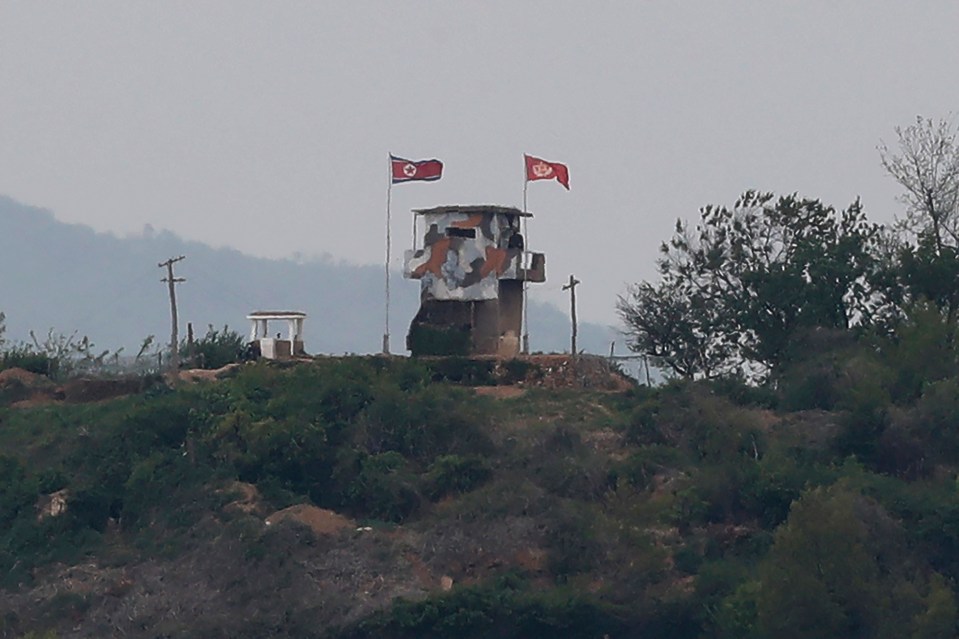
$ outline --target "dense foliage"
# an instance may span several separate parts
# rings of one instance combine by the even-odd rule
[[[38,594],[57,565],[131,566],[131,576],[151,565],[189,561],[192,583],[227,571],[237,576],[215,586],[225,596],[204,613],[164,622],[169,635],[208,636],[212,627],[237,636],[433,637],[636,635],[650,637],[951,637],[956,630],[959,569],[959,517],[954,470],[959,464],[959,371],[954,364],[923,372],[914,363],[939,334],[920,323],[893,354],[861,348],[857,341],[827,340],[819,359],[792,373],[775,392],[731,380],[676,384],[613,395],[580,391],[532,391],[519,399],[491,400],[437,379],[437,372],[422,363],[374,358],[329,360],[289,367],[247,363],[230,380],[170,389],[160,384],[145,393],[104,403],[0,409],[0,574],[10,605],[1,611],[6,634],[64,628],[105,613],[116,595],[83,590],[51,601]],[[331,560],[364,542],[368,561],[398,561],[414,552],[458,582],[450,593],[414,596],[352,621],[303,603],[336,589],[312,592],[296,566]],[[272,510],[303,502],[338,511],[374,528],[369,542],[347,536],[325,541],[290,527],[264,531],[261,520],[223,509],[235,496],[222,488],[238,480],[254,486]],[[255,625],[223,621],[231,600],[262,599]],[[38,517],[38,508],[64,489],[68,508],[60,517]],[[416,546],[381,546],[396,534],[415,535]],[[543,560],[523,559],[525,549],[543,549]],[[201,556],[210,556],[213,568],[197,568]],[[16,592],[47,603],[26,605]]]
[[[244,336],[226,326],[221,329],[217,329],[210,325],[205,335],[193,341],[184,340],[180,348],[181,357],[185,358],[191,366],[207,369],[218,369],[228,364],[239,361],[243,356],[247,343]]]
[[[817,200],[748,191],[731,207],[709,205],[701,209],[698,223],[693,227],[679,219],[673,237],[661,245],[658,281],[633,284],[617,304],[633,349],[668,372],[689,379],[735,374],[772,382],[804,352],[812,332],[842,332],[855,339],[886,339],[880,346],[889,347],[928,306],[937,309],[951,346],[959,312],[959,153],[954,125],[919,118],[913,126],[897,129],[898,149],[880,146],[883,165],[903,188],[907,212],[892,229],[868,222],[859,200],[839,212]]]
[[[750,363],[768,370],[786,361],[791,338],[802,330],[816,327],[850,329],[854,318],[868,317],[872,290],[867,287],[875,259],[869,250],[879,229],[867,223],[858,201],[838,214],[818,201],[791,196],[776,198],[771,194],[748,192],[731,208],[707,206],[701,212],[701,223],[694,229],[679,221],[673,239],[663,245],[659,267],[662,278],[658,284],[642,283],[632,287],[627,297],[621,299],[618,308],[632,338],[631,347],[653,358],[653,362],[688,378],[699,376],[709,377],[740,371]]]

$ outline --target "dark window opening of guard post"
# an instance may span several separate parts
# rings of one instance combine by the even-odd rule
[[[476,238],[476,232],[474,228],[469,228],[447,227],[446,232],[448,237],[453,237]]]

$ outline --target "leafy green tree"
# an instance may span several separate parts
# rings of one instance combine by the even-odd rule
[[[880,343],[880,349],[887,367],[892,371],[891,397],[898,403],[912,403],[920,398],[928,384],[956,375],[959,371],[959,359],[955,350],[956,325],[945,322],[936,306],[924,300],[906,307],[903,318],[895,327],[895,333],[884,343]]]
[[[945,322],[954,325],[959,309],[959,288],[955,285],[959,274],[959,249],[951,246],[934,247],[930,237],[921,237],[917,246],[905,246],[901,249],[897,268],[905,301],[910,302],[925,300],[935,304],[942,314]]]
[[[948,606],[949,593],[941,592],[941,581],[931,580],[918,567],[908,547],[903,530],[878,503],[861,495],[842,484],[811,490],[795,503],[787,521],[775,534],[775,542],[759,569],[758,622],[765,635],[779,639],[795,639],[827,637],[909,637],[913,629],[938,628],[955,624],[955,616]]]
[[[667,273],[662,281],[655,285],[647,282],[631,285],[626,295],[619,298],[617,308],[626,329],[629,348],[648,357],[653,365],[689,380],[699,376],[710,378],[726,371],[734,346],[731,339],[725,338],[722,314],[719,308],[709,302],[703,292],[688,286],[679,286],[677,278]]]
[[[685,377],[709,377],[719,373],[758,367],[766,372],[780,365],[788,358],[788,347],[797,330],[805,327],[850,328],[857,319],[868,316],[870,295],[868,276],[874,266],[870,248],[880,229],[867,221],[858,200],[840,213],[816,200],[748,191],[731,208],[710,205],[702,209],[699,223],[693,228],[680,221],[672,239],[662,245],[658,265],[662,280],[658,286],[644,282],[630,288],[626,297],[620,297],[618,308],[631,340],[630,347]]]

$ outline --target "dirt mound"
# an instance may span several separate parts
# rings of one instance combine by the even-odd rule
[[[20,368],[10,368],[0,372],[0,403],[5,403],[13,407],[25,407],[50,403],[62,399],[62,393],[50,379],[42,375],[36,374]]]
[[[219,494],[226,494],[231,497],[235,496],[237,498],[223,506],[224,510],[238,511],[247,514],[263,515],[265,511],[265,507],[263,503],[259,492],[255,486],[246,482],[234,481],[222,489],[215,491]]]
[[[0,372],[0,397],[12,406],[25,408],[63,401],[70,403],[83,403],[100,401],[142,392],[150,382],[142,378],[95,378],[89,377],[72,379],[60,385],[46,377],[18,368],[11,368]]]
[[[40,388],[48,388],[54,385],[50,379],[42,375],[36,374],[20,368],[10,368],[0,372],[0,388],[3,388],[14,385],[33,389]]]
[[[635,384],[611,365],[608,360],[599,356],[582,354],[575,357],[568,354],[523,355],[520,359],[534,365],[524,382],[526,386],[549,388],[587,388],[597,390],[620,391],[628,390]]]
[[[230,375],[236,369],[242,365],[239,363],[231,363],[217,369],[187,369],[179,371],[179,380],[186,382],[216,381]]]
[[[334,534],[346,528],[355,528],[355,522],[332,511],[323,509],[307,504],[298,504],[276,512],[266,518],[265,523],[269,526],[276,525],[283,521],[292,520],[308,526],[315,534]]]

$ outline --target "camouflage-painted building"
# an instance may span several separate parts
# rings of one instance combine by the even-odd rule
[[[413,355],[496,355],[510,358],[520,352],[524,298],[523,282],[545,282],[545,255],[526,251],[520,225],[521,218],[532,216],[515,208],[490,205],[470,206],[444,206],[428,209],[414,210],[416,229],[421,218],[424,228],[424,246],[406,252],[404,276],[421,281],[421,306],[411,324],[406,344]]]

